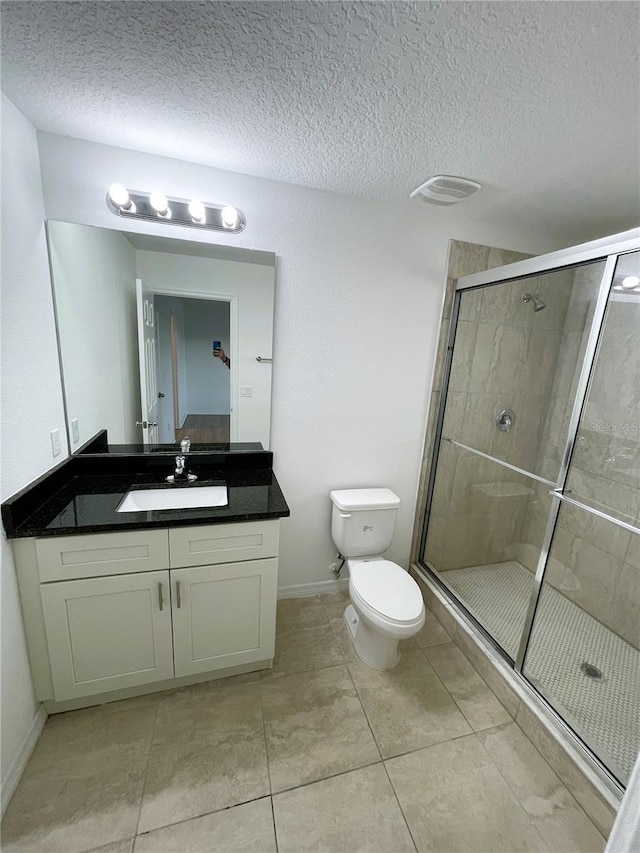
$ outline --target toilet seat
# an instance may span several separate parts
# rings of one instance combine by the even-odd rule
[[[349,565],[350,573],[350,595],[360,608],[373,622],[381,627],[396,627],[404,631],[419,626],[424,619],[424,604],[418,584],[405,570],[391,561],[382,560],[356,561]]]

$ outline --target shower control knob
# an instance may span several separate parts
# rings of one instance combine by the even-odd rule
[[[515,413],[509,409],[504,409],[499,412],[495,419],[496,426],[499,431],[510,432],[515,422]]]

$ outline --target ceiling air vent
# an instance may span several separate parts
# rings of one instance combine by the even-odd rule
[[[418,197],[430,203],[442,205],[451,205],[471,195],[481,189],[481,184],[465,178],[439,175],[431,178],[412,192],[409,197]]]

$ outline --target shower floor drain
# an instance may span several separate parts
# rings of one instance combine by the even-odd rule
[[[587,662],[583,662],[580,666],[582,673],[588,677],[595,680],[601,680],[603,677],[603,673],[599,668],[592,664]]]

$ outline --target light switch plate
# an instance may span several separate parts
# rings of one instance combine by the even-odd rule
[[[243,397],[252,397],[252,386],[240,386],[240,396]]]
[[[60,434],[58,428],[50,432],[51,441],[52,449],[52,453],[54,457],[60,454],[61,452]]]
[[[72,436],[74,444],[77,444],[80,440],[79,422],[77,418],[71,420]]]

